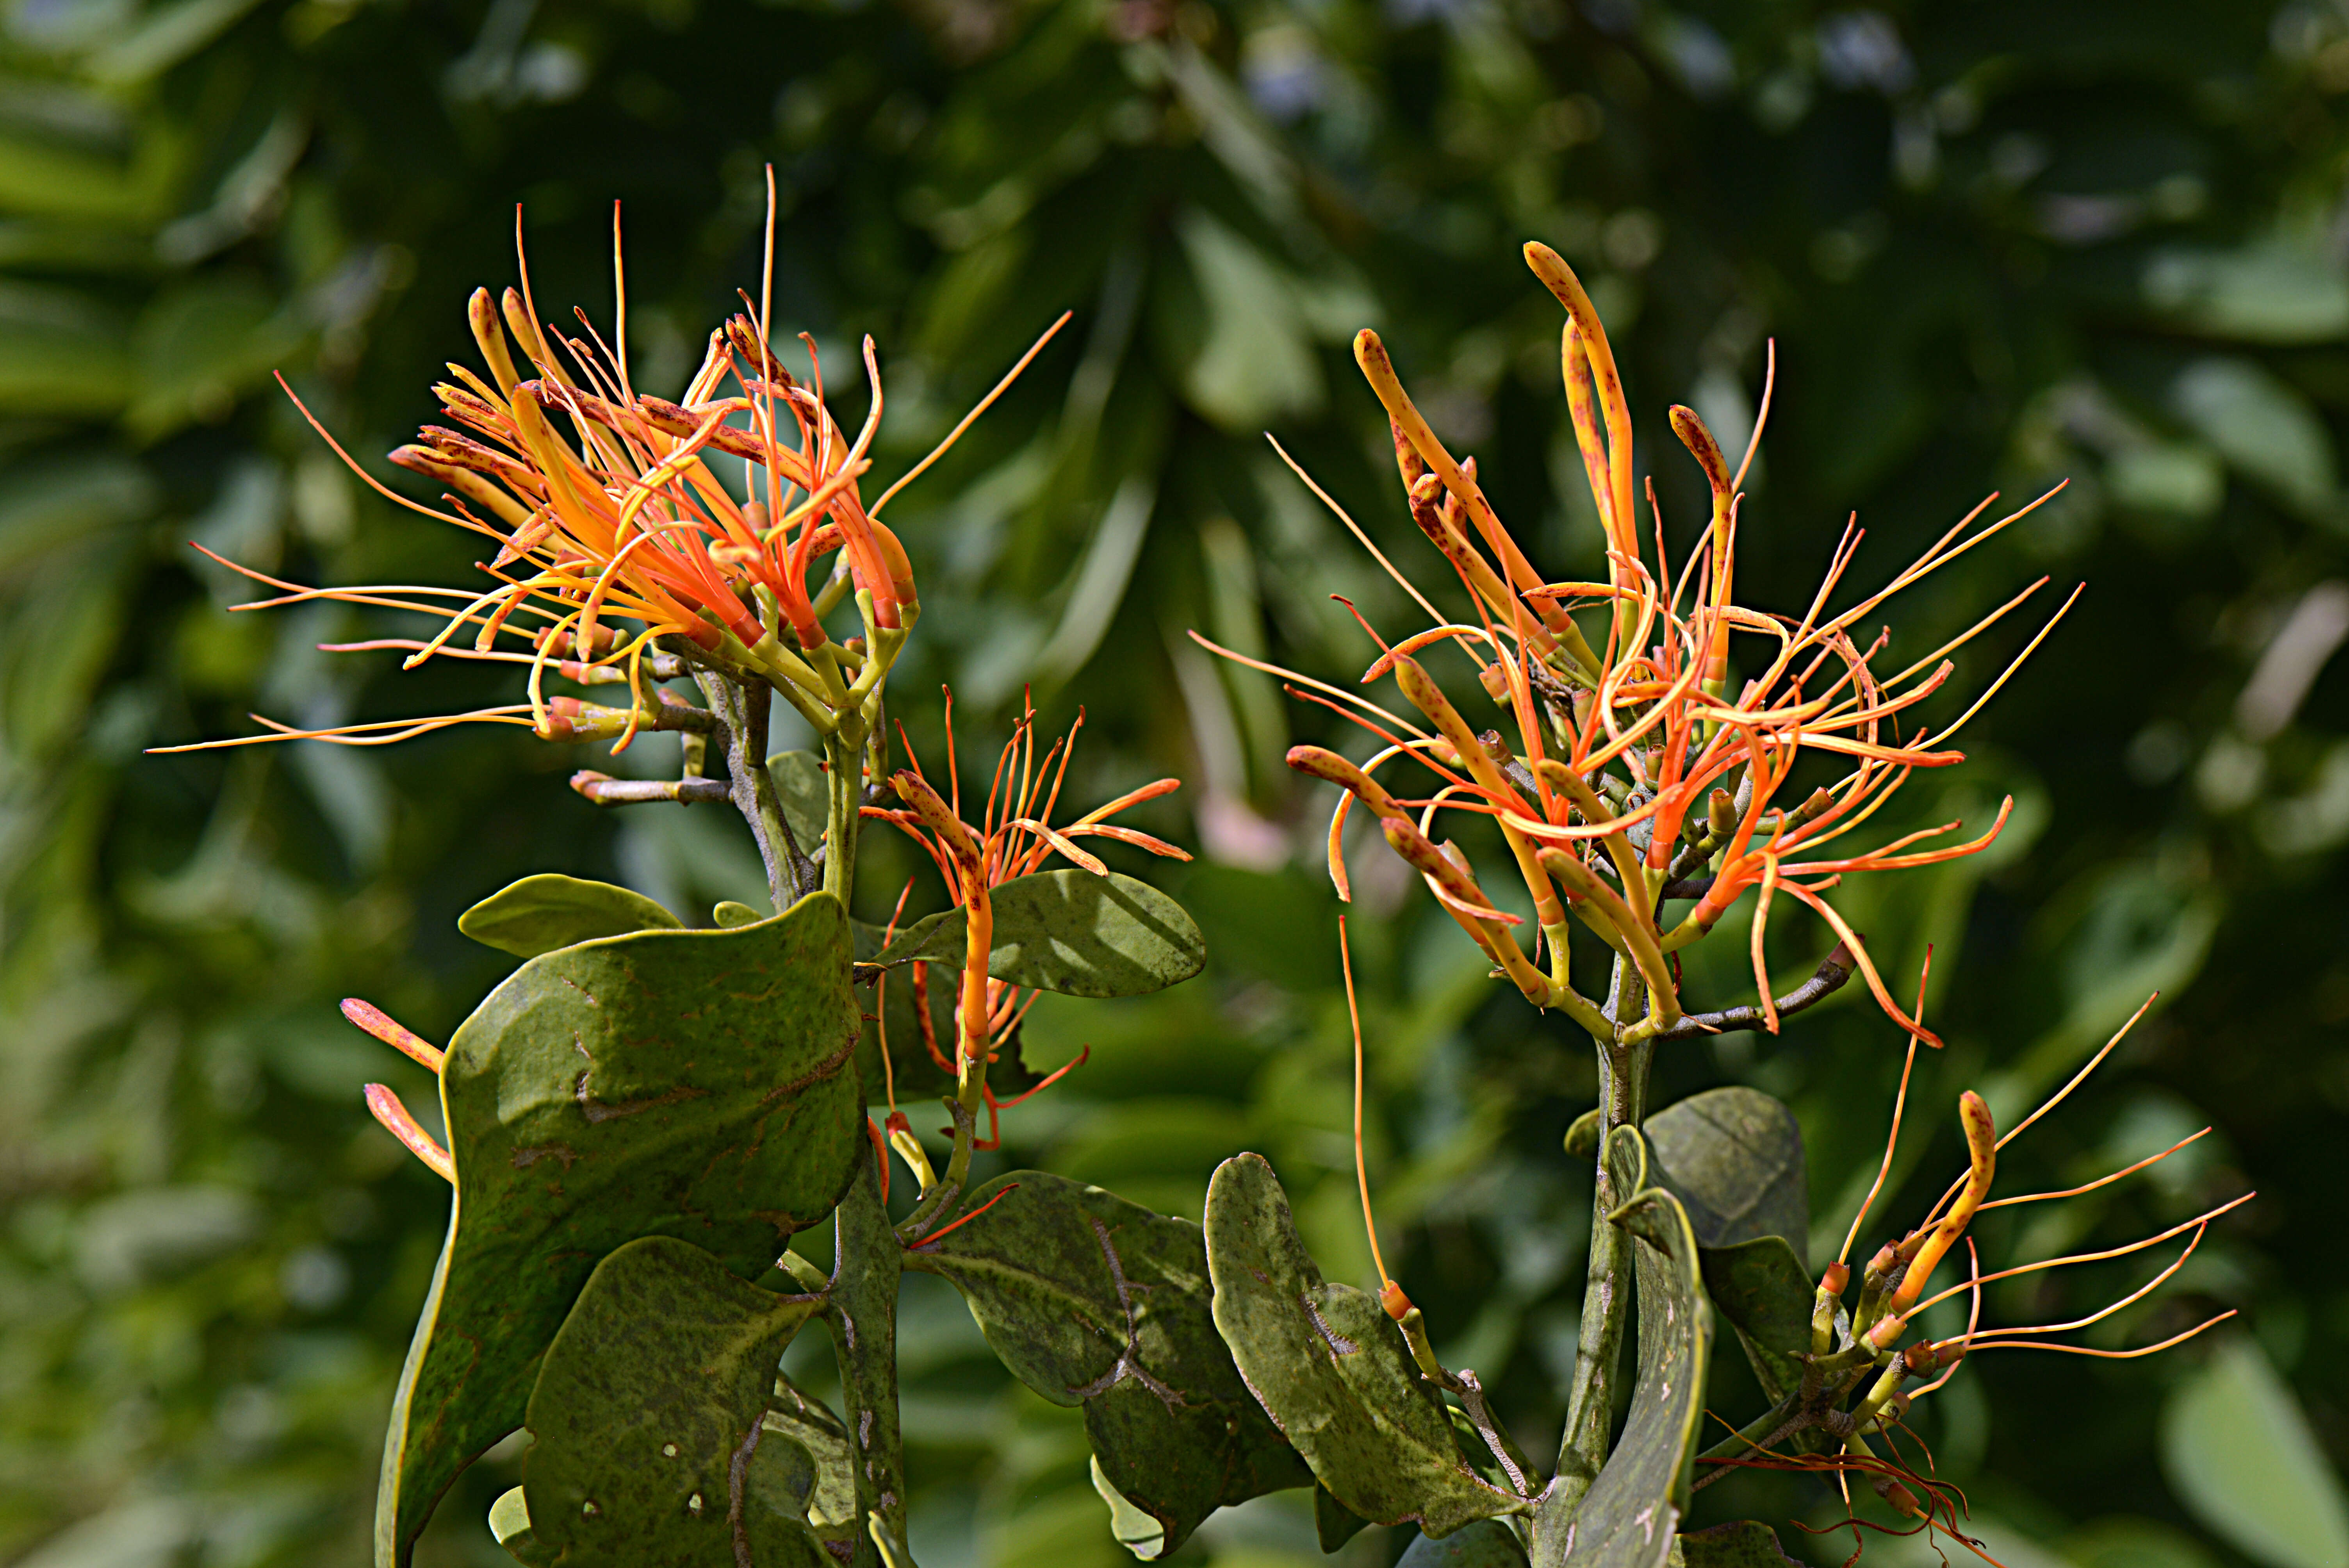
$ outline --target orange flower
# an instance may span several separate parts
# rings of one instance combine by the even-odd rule
[[[951,1062],[935,1039],[923,961],[912,965],[916,1015],[932,1061],[942,1070],[960,1077],[968,1065],[989,1065],[1013,1036],[1037,993],[988,975],[993,940],[992,890],[1042,869],[1054,853],[1095,875],[1106,875],[1107,866],[1073,841],[1094,836],[1133,845],[1161,857],[1189,861],[1189,853],[1144,832],[1108,822],[1107,818],[1180,788],[1180,779],[1166,778],[1136,789],[1058,829],[1050,823],[1083,718],[1081,711],[1068,733],[1038,760],[1035,751],[1035,710],[1026,707],[1001,756],[978,826],[961,820],[958,769],[954,763],[950,691],[947,695],[948,794],[940,796],[915,760],[889,780],[904,807],[865,806],[862,814],[897,825],[926,851],[967,922],[966,953],[958,981],[957,1054]],[[986,1150],[999,1146],[997,1112],[1039,1092],[1085,1059],[1082,1055],[1016,1099],[1000,1103],[985,1088],[990,1133],[975,1146]]]
[[[1756,612],[1733,598],[1744,461],[1734,473],[1694,412],[1674,407],[1671,424],[1708,479],[1710,520],[1675,576],[1650,484],[1653,549],[1643,549],[1632,492],[1630,415],[1603,326],[1570,268],[1545,245],[1526,245],[1526,261],[1568,311],[1560,354],[1568,403],[1606,542],[1605,581],[1545,582],[1512,538],[1477,481],[1475,459],[1454,458],[1415,407],[1374,332],[1358,335],[1355,357],[1391,418],[1398,469],[1413,520],[1454,571],[1474,611],[1466,623],[1442,615],[1311,480],[1298,470],[1436,624],[1380,651],[1364,681],[1392,673],[1418,720],[1288,671],[1292,691],[1364,725],[1385,747],[1360,766],[1314,746],[1292,749],[1290,766],[1344,788],[1329,831],[1330,873],[1342,899],[1350,895],[1340,844],[1351,802],[1360,798],[1447,911],[1537,1006],[1562,1007],[1594,1033],[1626,1044],[1759,1023],[1775,1032],[1781,1010],[1761,956],[1770,906],[1780,891],[1821,913],[1841,941],[1821,988],[1788,999],[1807,1006],[1857,967],[1885,1012],[1909,1026],[1862,942],[1824,896],[1846,874],[1920,866],[1975,852],[1993,841],[2008,812],[1973,841],[1920,848],[1958,823],[1857,850],[1827,847],[1863,826],[1915,770],[1963,760],[1948,743],[2013,669],[1950,724],[1902,731],[1907,710],[1936,693],[1954,669],[1946,656],[2044,586],[2042,581],[1934,653],[1888,676],[1875,666],[1886,638],[1862,648],[1852,629],[1889,598],[2044,503],[2047,496],[1968,535],[1987,500],[1889,583],[1840,611],[1828,611],[1862,535],[1847,527],[1814,600],[1799,617]],[[1746,891],[1756,892],[1752,940],[1758,1006],[1707,1016],[1682,1011],[1674,953],[1705,934]],[[1474,811],[1495,820],[1531,898],[1541,938],[1529,956],[1459,852],[1435,841],[1442,810]],[[1645,994],[1641,1019],[1577,995],[1566,975],[1569,913],[1613,948]],[[1513,749],[1496,730],[1477,735],[1413,655],[1443,643],[1462,648],[1520,737]],[[1386,763],[1408,755],[1436,775],[1433,794],[1406,800],[1374,777]],[[1839,762],[1843,776],[1795,802],[1787,789],[1803,759]],[[1727,690],[1733,635],[1764,643],[1758,665],[1733,696]],[[1577,614],[1603,608],[1603,629],[1586,630]],[[1661,915],[1671,899],[1694,901],[1677,922]]]
[[[570,738],[541,691],[547,665],[575,680],[627,680],[636,698],[615,748],[622,748],[654,711],[643,695],[643,662],[664,637],[689,661],[765,680],[825,735],[875,692],[920,609],[908,555],[878,514],[895,493],[944,453],[1067,321],[1065,314],[938,447],[867,507],[859,486],[885,403],[872,339],[862,346],[871,406],[853,440],[828,412],[813,341],[805,337],[811,375],[803,385],[774,356],[767,306],[736,315],[710,334],[703,363],[675,403],[636,389],[628,368],[626,280],[615,204],[614,269],[618,307],[609,344],[578,312],[584,339],[541,324],[523,263],[521,288],[471,295],[467,320],[486,376],[456,364],[435,389],[449,424],[427,426],[390,460],[446,485],[446,511],[406,499],[365,473],[304,407],[304,415],[361,479],[397,504],[494,541],[494,558],[478,564],[493,584],[479,593],[411,585],[309,589],[222,562],[284,593],[239,610],[319,599],[420,613],[443,621],[429,640],[380,639],[341,648],[405,648],[409,668],[439,655],[531,665],[528,702],[434,718],[303,731],[277,726],[255,741],[295,737],[375,745],[459,721],[529,723],[543,738]],[[866,635],[835,645],[821,619],[853,589]],[[739,500],[710,466],[719,454],[744,461],[746,499]],[[810,573],[836,557],[823,585],[812,593]]]

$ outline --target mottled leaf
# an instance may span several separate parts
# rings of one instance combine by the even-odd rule
[[[1423,1535],[1411,1543],[1398,1561],[1395,1568],[1525,1568],[1528,1555],[1514,1532],[1506,1525],[1495,1520],[1477,1521],[1440,1540]]]
[[[674,1235],[710,1251],[733,1274],[755,1278],[771,1265],[785,1238],[832,1212],[867,1144],[850,1059],[859,1019],[849,981],[849,930],[836,899],[815,893],[776,919],[733,931],[657,931],[590,942],[531,960],[492,993],[453,1037],[441,1078],[442,1106],[458,1177],[450,1228],[395,1398],[376,1522],[378,1564],[403,1564],[439,1496],[467,1462],[522,1423],[541,1358],[597,1262],[625,1243],[650,1234]]]
[[[590,940],[652,930],[682,928],[682,922],[656,902],[624,887],[554,873],[540,873],[525,877],[469,908],[458,920],[459,931],[478,942],[526,959]]]
[[[1709,1248],[1730,1246],[1766,1234],[1786,1238],[1800,1261],[1806,1252],[1808,1225],[1807,1178],[1800,1128],[1792,1111],[1775,1098],[1745,1087],[1728,1087],[1697,1094],[1648,1118],[1643,1127],[1655,1161],[1654,1181],[1680,1197],[1699,1245]]]
[[[806,1455],[810,1463],[810,1484],[804,1495],[804,1515],[812,1533],[838,1554],[843,1545],[852,1554],[856,1542],[867,1538],[857,1509],[854,1460],[845,1423],[828,1406],[800,1389],[786,1377],[776,1377],[772,1405],[763,1418],[771,1437],[761,1442],[787,1440]]]
[[[1311,1484],[1311,1475],[1250,1395],[1210,1315],[1208,1263],[1199,1226],[1156,1214],[1095,1187],[1033,1171],[1007,1175],[971,1194],[966,1206],[994,1205],[937,1241],[908,1249],[907,1264],[942,1274],[962,1292],[990,1346],[1021,1381],[1056,1405],[1083,1407],[1088,1437],[1109,1486],[1163,1527],[1162,1552],[1172,1552],[1215,1509],[1273,1491]]]
[[[1444,1536],[1474,1520],[1526,1509],[1529,1504],[1483,1481],[1461,1457],[1443,1399],[1421,1377],[1398,1330],[1373,1295],[1325,1281],[1296,1233],[1288,1201],[1268,1163],[1251,1152],[1226,1161],[1216,1171],[1208,1192],[1206,1230],[1215,1320],[1249,1387],[1337,1501],[1357,1514],[1380,1523],[1417,1522],[1428,1535]]]
[[[1775,1235],[1760,1237],[1730,1247],[1702,1249],[1701,1264],[1705,1288],[1714,1306],[1735,1330],[1766,1397],[1775,1402],[1798,1387],[1802,1373],[1801,1358],[1810,1348],[1814,1284],[1786,1241]]]
[[[1109,997],[1144,995],[1189,978],[1205,967],[1205,944],[1195,921],[1167,895],[1123,873],[1061,869],[1010,880],[991,890],[994,927],[988,974],[999,981],[1080,996]],[[926,918],[908,928],[875,961],[893,966],[918,957],[959,968],[968,939],[967,914],[959,908]]]
[[[1543,1568],[1662,1568],[1671,1553],[1677,1523],[1687,1507],[1702,1418],[1711,1328],[1695,1240],[1679,1199],[1661,1186],[1638,1189],[1615,1217],[1634,1237],[1634,1269],[1639,1293],[1639,1373],[1623,1433],[1573,1517],[1559,1529],[1537,1529]],[[1625,1176],[1635,1175],[1643,1164],[1637,1132],[1618,1130],[1609,1152]]]
[[[656,1235],[621,1246],[597,1265],[545,1356],[526,1417],[533,1440],[525,1460],[524,1491],[533,1542],[564,1568],[814,1568],[827,1562],[803,1521],[814,1469],[805,1449],[761,1421],[781,1353],[812,1310],[812,1301],[779,1296],[741,1281],[710,1253],[670,1237]]]
[[[1785,1554],[1774,1527],[1758,1521],[1750,1520],[1726,1523],[1678,1537],[1686,1568],[1802,1568],[1799,1563]]]

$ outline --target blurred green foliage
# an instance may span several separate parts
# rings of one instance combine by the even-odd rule
[[[285,747],[170,758],[142,748],[254,731],[246,713],[317,725],[505,699],[477,669],[322,655],[315,645],[390,624],[324,605],[222,614],[249,588],[186,548],[193,541],[293,582],[464,580],[466,545],[362,490],[268,384],[279,371],[378,476],[378,454],[433,412],[426,387],[464,346],[461,301],[512,276],[512,205],[525,204],[538,299],[608,316],[610,201],[624,201],[640,385],[675,389],[702,333],[753,285],[771,161],[778,191],[776,310],[852,383],[856,335],[870,331],[892,387],[881,469],[926,448],[1056,313],[1079,319],[894,515],[921,564],[926,614],[896,686],[917,747],[945,744],[929,686],[951,681],[966,769],[985,767],[1023,684],[1055,729],[1084,705],[1079,798],[1178,771],[1189,781],[1153,824],[1207,851],[1166,880],[1206,929],[1208,977],[1133,1004],[1045,1000],[1028,1029],[1031,1063],[1094,1048],[1083,1069],[1007,1119],[1007,1159],[1038,1162],[1195,1217],[1213,1163],[1265,1151],[1295,1198],[1300,1228],[1330,1274],[1368,1268],[1351,1212],[1347,1052],[1319,858],[1328,793],[1298,789],[1278,764],[1290,738],[1328,738],[1321,712],[1183,634],[1350,680],[1368,655],[1339,592],[1382,628],[1410,608],[1257,433],[1268,428],[1423,582],[1434,584],[1342,345],[1378,325],[1444,435],[1478,454],[1486,485],[1539,562],[1589,571],[1598,538],[1556,389],[1557,314],[1516,259],[1516,242],[1556,244],[1590,280],[1624,366],[1675,548],[1693,535],[1699,481],[1661,438],[1663,406],[1693,404],[1733,449],[1777,344],[1777,406],[1740,539],[1761,603],[1798,607],[1848,511],[1869,530],[1857,581],[1880,581],[1991,488],[2069,487],[2030,521],[1894,605],[1895,649],[1932,647],[2027,580],[2092,585],[2067,622],[1972,727],[1974,757],[1953,777],[1918,780],[1915,820],[2017,817],[1993,853],[1889,883],[1845,906],[1902,976],[1936,950],[1931,1011],[1948,1050],[1922,1064],[1884,1225],[1907,1224],[1956,1165],[1955,1093],[1977,1085],[2010,1118],[2064,1079],[2151,989],[2155,1012],[2061,1113],[2017,1143],[2001,1184],[2070,1186],[2209,1123],[2220,1130],[2152,1174],[2054,1211],[2002,1211],[1980,1226],[1987,1259],[2110,1243],[2256,1185],[2164,1295],[2095,1327],[2106,1348],[2150,1342],[2228,1305],[2245,1312],[2210,1342],[2147,1362],[1987,1357],[1919,1409],[1942,1473],[1967,1486],[1992,1553],[2008,1563],[2336,1566],[2346,1550],[2336,1468],[2349,1455],[2349,1222],[2335,1160],[2349,1102],[2349,15],[2321,0],[1975,0],[1877,10],[1718,0],[9,0],[0,33],[0,1554],[40,1568],[362,1562],[383,1408],[430,1266],[447,1193],[367,1120],[357,1092],[379,1078],[422,1103],[422,1075],[348,1029],[334,1002],[357,993],[444,1037],[507,965],[453,919],[474,900],[535,871],[620,878],[678,909],[757,897],[736,825],[713,809],[599,813],[562,783],[574,766],[663,765],[651,740],[616,764],[538,746],[512,729],[442,732],[385,752]],[[1555,1431],[1570,1361],[1588,1176],[1558,1150],[1592,1088],[1586,1047],[1487,984],[1447,922],[1366,857],[1356,866],[1373,1099],[1371,1170],[1400,1270],[1450,1360],[1475,1365],[1529,1443]],[[1071,1414],[1018,1391],[949,1294],[910,1280],[904,1336],[925,1568],[1121,1561]],[[1899,1041],[1862,998],[1659,1060],[1658,1099],[1744,1081],[1801,1112],[1816,1256],[1838,1242],[1882,1147]],[[1309,1506],[1288,1496],[1211,1521],[1185,1560],[1315,1562]],[[1996,1322],[2069,1316],[2146,1277],[2128,1264],[2030,1277],[1992,1292]],[[1743,1476],[1703,1494],[1697,1522],[1842,1517],[1826,1489]],[[496,1562],[481,1520],[512,1465],[493,1458],[443,1510],[427,1556]],[[912,857],[875,837],[859,913],[883,918]],[[1961,661],[1978,689],[2028,634],[2005,628]],[[1776,956],[1806,968],[1826,938],[1783,921]],[[1346,1561],[1384,1563],[1404,1542],[1379,1531]],[[1870,1537],[1871,1560],[1911,1562],[1922,1544]],[[1850,1537],[1782,1539],[1840,1562]]]

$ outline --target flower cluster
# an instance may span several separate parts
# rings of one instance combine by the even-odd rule
[[[618,308],[609,342],[577,311],[581,337],[540,321],[523,261],[520,288],[473,293],[467,319],[483,371],[454,364],[434,390],[448,423],[428,425],[390,460],[444,485],[446,511],[405,498],[368,475],[304,407],[303,413],[359,478],[395,503],[493,542],[493,558],[475,564],[492,583],[479,592],[415,585],[305,588],[212,557],[283,593],[239,610],[321,599],[420,614],[442,622],[434,635],[332,645],[337,651],[406,649],[408,668],[440,655],[530,665],[528,701],[435,718],[301,730],[260,719],[271,733],[246,741],[295,738],[382,745],[459,721],[524,723],[548,740],[603,735],[623,749],[641,728],[671,728],[643,683],[705,666],[762,679],[826,736],[871,701],[920,609],[909,557],[878,514],[903,487],[936,461],[1057,332],[1064,315],[935,449],[867,506],[859,488],[885,404],[873,341],[862,345],[870,407],[853,439],[828,411],[815,343],[804,335],[810,378],[798,380],[774,355],[768,304],[752,303],[710,333],[703,360],[677,402],[637,390],[628,369],[626,281],[616,205],[613,256]],[[582,684],[627,681],[632,706],[581,716],[578,701],[543,695],[548,665]],[[823,619],[853,592],[865,634],[835,643]],[[724,483],[713,465],[730,458],[744,464],[738,487]]]
[[[1781,1014],[1832,991],[1856,967],[1885,1012],[1909,1027],[1861,941],[1825,896],[1845,875],[1925,865],[1979,851],[1998,834],[2012,801],[1978,839],[1931,846],[1956,823],[1858,849],[1845,847],[1915,770],[1962,760],[1949,743],[2007,675],[1950,723],[1902,731],[1905,714],[1948,682],[1952,653],[2044,585],[2044,578],[1956,638],[1891,674],[1878,668],[1889,633],[1865,643],[1855,629],[1885,601],[2026,514],[2047,498],[1970,532],[1987,500],[1884,586],[1830,611],[1863,535],[1847,526],[1812,603],[1798,616],[1759,612],[1733,599],[1742,481],[1754,448],[1735,471],[1694,412],[1674,407],[1671,424],[1709,481],[1711,518],[1675,574],[1651,485],[1652,549],[1643,547],[1633,490],[1630,415],[1611,349],[1586,292],[1560,257],[1534,242],[1526,259],[1568,311],[1561,348],[1564,387],[1607,546],[1604,581],[1547,582],[1531,565],[1477,482],[1475,459],[1455,458],[1421,416],[1372,331],[1358,335],[1355,357],[1391,418],[1397,467],[1413,521],[1457,576],[1473,614],[1449,618],[1385,559],[1317,484],[1314,488],[1435,624],[1395,644],[1383,641],[1364,682],[1392,674],[1418,719],[1288,672],[1292,691],[1362,724],[1384,747],[1361,765],[1319,746],[1294,748],[1290,766],[1344,789],[1330,828],[1330,871],[1342,899],[1350,895],[1340,841],[1356,801],[1455,921],[1537,1006],[1562,1008],[1601,1039],[1629,1045],[1758,1024],[1775,1032]],[[1756,894],[1750,944],[1759,996],[1754,1006],[1698,1016],[1682,1009],[1674,953],[1705,935],[1747,891]],[[1494,819],[1530,897],[1541,938],[1529,955],[1460,851],[1437,838],[1436,816],[1449,810]],[[1815,984],[1778,999],[1762,954],[1770,910],[1781,893],[1818,912],[1841,941]],[[1519,738],[1475,731],[1418,659],[1439,644],[1461,649]],[[1599,1002],[1577,994],[1567,975],[1570,913],[1619,957],[1617,994]],[[1378,778],[1384,764],[1407,756],[1433,773],[1433,791],[1408,799]],[[1797,765],[1822,757],[1843,766],[1838,779],[1794,798]],[[1734,636],[1762,645],[1733,660]]]
[[[1096,836],[1136,846],[1160,857],[1189,861],[1189,853],[1152,835],[1108,821],[1115,814],[1180,788],[1178,779],[1162,779],[1128,792],[1058,829],[1050,824],[1083,720],[1081,711],[1066,736],[1050,747],[1040,760],[1036,753],[1035,710],[1027,705],[1000,757],[977,827],[962,820],[958,766],[953,758],[951,693],[947,696],[948,793],[941,797],[905,745],[911,766],[888,780],[902,807],[865,806],[864,815],[896,825],[928,853],[954,904],[965,914],[967,939],[957,979],[957,1038],[952,1061],[938,1046],[929,1001],[925,960],[910,963],[915,1014],[927,1053],[938,1069],[959,1078],[973,1072],[988,1114],[989,1130],[974,1147],[999,1148],[998,1112],[1035,1094],[1082,1062],[1083,1055],[1012,1101],[999,1101],[982,1071],[1010,1043],[1037,993],[990,976],[988,969],[994,943],[993,892],[1008,882],[1038,872],[1054,854],[1099,876],[1108,868],[1073,840]],[[889,1086],[891,1133],[898,1134],[905,1119],[895,1109],[894,1078]]]

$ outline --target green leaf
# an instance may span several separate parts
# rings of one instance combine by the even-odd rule
[[[869,965],[885,948],[885,927],[852,920],[859,985],[879,981],[876,1006],[870,1000],[859,1048],[859,1068],[869,1100],[881,1100],[893,1073],[897,1099],[901,1105],[953,1092],[954,1077],[932,1057],[916,1011],[916,972],[911,965],[883,970]],[[954,972],[927,967],[922,977],[930,1012],[930,1038],[950,1060],[954,1047],[957,990]],[[1002,1052],[989,1080],[999,1099],[1018,1091],[1012,1081],[1028,1076],[1013,1053]],[[885,1034],[891,1065],[888,1075],[882,1068],[881,1047]]]
[[[684,923],[656,902],[624,887],[554,873],[538,873],[523,878],[466,910],[458,920],[459,931],[478,942],[526,959],[595,939],[659,929],[680,929]]]
[[[494,1540],[508,1554],[529,1568],[543,1568],[553,1561],[549,1548],[533,1533],[523,1488],[517,1486],[501,1494],[492,1503],[486,1519]]]
[[[1480,1480],[1460,1455],[1445,1405],[1412,1362],[1399,1331],[1374,1295],[1348,1285],[1326,1283],[1296,1232],[1288,1201],[1268,1161],[1250,1152],[1225,1161],[1211,1180],[1206,1212],[1207,1256],[1214,1284],[1214,1318],[1249,1387],[1337,1501],[1357,1514],[1380,1523],[1417,1522],[1427,1535],[1445,1536],[1473,1520],[1526,1510],[1530,1504]]]
[[[1330,1491],[1317,1480],[1314,1487],[1314,1506],[1318,1543],[1325,1554],[1334,1552],[1371,1522],[1341,1504]]]
[[[1310,1484],[1311,1475],[1252,1398],[1210,1315],[1208,1261],[1199,1226],[1151,1212],[1101,1189],[1034,1171],[1003,1176],[970,1195],[966,1207],[994,1206],[936,1241],[908,1249],[907,1264],[942,1274],[961,1291],[988,1343],[1013,1373],[1042,1397],[1060,1406],[1083,1406],[1088,1435],[1107,1485],[1161,1526],[1160,1552],[1172,1552],[1213,1511],[1269,1491]]]
[[[1726,1523],[1678,1537],[1686,1568],[1801,1568],[1800,1564],[1785,1553],[1774,1528],[1757,1520]]]
[[[849,1554],[865,1535],[857,1507],[854,1456],[845,1424],[828,1406],[797,1387],[788,1377],[775,1378],[774,1403],[763,1418],[770,1432],[796,1445],[810,1458],[812,1480],[804,1498],[804,1518],[820,1542],[846,1544]]]
[[[1097,1453],[1090,1460],[1090,1473],[1093,1486],[1110,1510],[1112,1535],[1139,1560],[1153,1561],[1164,1553],[1168,1531],[1160,1520],[1133,1504],[1107,1478]]]
[[[1775,1403],[1800,1386],[1803,1357],[1810,1351],[1810,1316],[1816,1296],[1814,1284],[1785,1238],[1767,1235],[1725,1248],[1700,1249],[1704,1285],[1713,1304],[1736,1332],[1765,1396]]]
[[[1687,1508],[1701,1425],[1711,1329],[1694,1235],[1678,1198],[1662,1187],[1642,1187],[1611,1216],[1632,1234],[1639,1306],[1639,1375],[1621,1437],[1570,1521],[1542,1521],[1537,1528],[1543,1568],[1661,1568],[1670,1555],[1678,1522]],[[1622,1128],[1608,1153],[1628,1178],[1647,1165],[1638,1133]],[[1633,1184],[1619,1176],[1622,1190]]]
[[[1395,1568],[1524,1568],[1528,1556],[1513,1532],[1497,1521],[1486,1520],[1474,1522],[1440,1540],[1423,1535],[1412,1542],[1398,1561]]]
[[[2172,1393],[2162,1414],[2160,1437],[2164,1467],[2171,1491],[2203,1525],[2250,1557],[2278,1568],[2333,1568],[2349,1560],[2349,1516],[2340,1482],[2298,1403],[2254,1343],[2238,1337],[2220,1346],[2204,1367]]]
[[[829,820],[829,779],[820,758],[807,751],[778,753],[768,758],[766,765],[781,802],[785,820],[802,854],[812,857],[824,839]]]
[[[716,1256],[683,1241],[657,1235],[623,1245],[598,1264],[544,1357],[526,1418],[533,1440],[525,1460],[524,1489],[533,1539],[566,1568],[731,1568],[739,1558],[761,1564],[822,1564],[827,1560],[803,1522],[814,1466],[803,1448],[766,1429],[761,1420],[781,1355],[813,1309],[813,1300],[778,1296],[741,1281]]]
[[[1648,1118],[1643,1127],[1657,1165],[1654,1180],[1680,1198],[1700,1247],[1727,1247],[1762,1236],[1785,1237],[1801,1261],[1807,1248],[1808,1197],[1804,1148],[1799,1125],[1792,1110],[1775,1098],[1748,1087],[1727,1087],[1695,1095]]]
[[[859,1018],[849,980],[849,931],[837,900],[820,892],[776,919],[735,931],[656,931],[590,943],[533,959],[496,989],[454,1036],[441,1076],[442,1106],[458,1177],[450,1228],[395,1398],[377,1518],[378,1563],[403,1565],[440,1493],[471,1459],[523,1423],[540,1360],[597,1262],[626,1243],[657,1233],[692,1241],[746,1279],[764,1273],[791,1233],[817,1222],[835,1206],[866,1146],[858,1088],[849,1067]]]
[[[1115,872],[1102,875],[1063,868],[1014,879],[992,889],[993,944],[989,956],[990,977],[1013,984],[1074,995],[1101,998],[1145,995],[1189,978],[1205,967],[1205,943],[1195,922],[1174,900],[1138,880]],[[959,908],[926,918],[904,931],[874,961],[892,966],[917,959],[960,967],[968,938],[968,913]]]
[[[716,927],[730,929],[754,923],[768,917],[753,906],[730,900],[719,902],[712,909],[712,923]]]

